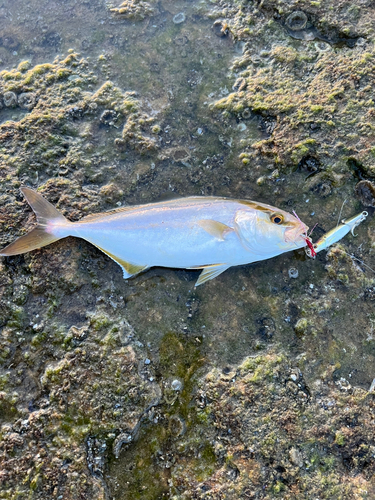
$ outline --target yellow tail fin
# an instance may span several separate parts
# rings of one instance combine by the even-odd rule
[[[55,223],[63,225],[67,225],[71,224],[62,214],[58,212],[56,208],[35,191],[29,188],[23,187],[21,191],[35,213],[37,220],[37,226],[27,234],[21,237],[0,251],[0,255],[5,256],[15,255],[25,253],[45,246],[68,235],[63,236],[51,234],[51,232],[47,232],[47,227],[49,223]]]

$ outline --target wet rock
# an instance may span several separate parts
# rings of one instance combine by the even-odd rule
[[[307,156],[302,158],[298,165],[298,167],[300,170],[308,172],[308,174],[307,178],[312,176],[320,171],[321,167],[321,165],[318,159],[312,156]]]
[[[302,455],[300,451],[293,447],[290,451],[289,454],[290,461],[295,465],[299,467],[302,467],[303,465],[303,459]]]
[[[107,452],[107,446],[105,441],[97,438],[93,436],[89,436],[86,441],[87,451],[87,464],[90,471],[92,475],[101,477],[103,476],[106,458]]]
[[[17,50],[20,44],[19,40],[14,36],[10,34],[4,34],[0,39],[0,46],[2,46],[9,50]]]
[[[277,123],[277,120],[272,116],[267,116],[265,117],[260,117],[259,120],[259,128],[268,135],[272,135]]]
[[[91,44],[89,40],[85,39],[83,41],[82,39],[81,46],[82,50],[88,50],[91,46]]]
[[[364,292],[364,299],[370,301],[375,301],[375,286],[369,286],[371,287],[367,287]]]
[[[366,179],[368,176],[367,168],[366,167],[362,162],[355,158],[349,158],[347,162],[348,167],[357,178],[361,180]]]
[[[359,181],[355,187],[355,194],[362,204],[367,207],[375,207],[375,184],[368,180]]]
[[[257,323],[261,325],[257,333],[264,341],[269,341],[271,340],[275,333],[275,323],[273,319],[269,317],[265,317],[257,321]]]
[[[43,37],[42,42],[42,46],[47,47],[52,47],[56,49],[58,49],[62,43],[62,39],[59,33],[55,32],[49,32]]]
[[[333,186],[332,187],[332,182],[328,179],[321,178],[318,173],[316,177],[315,176],[310,184],[310,185],[309,189],[316,194],[322,198],[325,198],[329,196],[332,192]]]

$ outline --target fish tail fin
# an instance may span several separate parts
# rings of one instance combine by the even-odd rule
[[[10,244],[0,251],[0,256],[9,256],[26,253],[32,250],[40,248],[69,235],[69,227],[72,223],[65,218],[56,208],[35,191],[29,188],[23,187],[21,191],[37,217],[37,226],[27,234],[18,238],[17,240]]]

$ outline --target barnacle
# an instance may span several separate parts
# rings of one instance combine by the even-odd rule
[[[36,98],[35,94],[31,92],[26,92],[28,93],[21,93],[18,97],[18,103],[20,107],[25,109],[30,110],[34,107],[36,102]]]
[[[251,110],[250,112],[249,108],[245,108],[242,113],[242,118],[245,119],[249,119],[251,116]]]
[[[186,430],[186,425],[184,420],[178,415],[171,415],[168,426],[171,434],[172,436],[176,437],[180,436],[184,434]]]
[[[15,107],[17,104],[17,97],[15,93],[11,91],[7,91],[9,92],[5,92],[3,96],[4,104],[7,107]]]
[[[290,30],[294,31],[298,31],[302,30],[306,27],[308,20],[307,16],[306,15],[303,11],[294,11],[287,17],[286,21],[286,25]]]
[[[113,110],[106,109],[101,115],[100,118],[100,122],[105,125],[113,125],[116,120],[117,120],[118,116],[118,114]]]
[[[184,22],[186,18],[185,14],[182,12],[181,12],[177,14],[173,17],[173,23],[176,24],[180,24]]]
[[[359,181],[355,187],[355,192],[356,196],[361,202],[365,206],[370,206],[375,207],[375,184],[368,180]]]
[[[326,42],[322,41],[318,41],[313,44],[318,52],[326,52],[331,50],[332,49],[330,45]]]
[[[229,33],[229,28],[228,24],[225,21],[217,20],[213,23],[213,30],[215,34],[219,37],[224,37],[228,35]]]

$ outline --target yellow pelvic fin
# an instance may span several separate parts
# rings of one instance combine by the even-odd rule
[[[223,223],[210,219],[203,219],[198,221],[198,225],[204,229],[208,233],[218,239],[222,241],[224,240],[226,235],[234,230],[233,228]]]
[[[140,265],[131,263],[120,258],[105,250],[97,245],[94,244],[95,246],[109,257],[118,264],[122,268],[123,274],[124,279],[127,279],[145,270],[150,266],[146,265]]]
[[[198,266],[187,268],[190,269],[203,269],[196,283],[195,282],[195,286],[198,286],[216,277],[226,270],[231,266],[227,264],[214,264],[212,265],[202,266]]]

